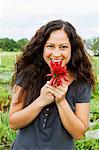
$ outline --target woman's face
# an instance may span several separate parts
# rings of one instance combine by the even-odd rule
[[[57,62],[62,61],[62,66],[64,66],[69,62],[71,55],[71,45],[68,37],[66,33],[66,32],[61,29],[60,30],[56,30],[51,33],[49,38],[46,42],[44,46],[44,48],[43,57],[45,61],[49,66],[50,68],[50,61]]]

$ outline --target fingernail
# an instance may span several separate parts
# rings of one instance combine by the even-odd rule
[[[50,82],[51,81],[47,81],[48,85]]]

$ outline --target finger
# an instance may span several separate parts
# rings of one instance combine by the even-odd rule
[[[54,91],[58,93],[58,94],[62,93],[60,94],[66,94],[68,89],[68,86],[67,85],[63,86],[65,87],[61,86],[56,87]]]
[[[65,91],[61,91],[58,89],[53,90],[49,88],[46,89],[53,94],[53,95],[57,97],[61,97],[61,96],[65,95],[66,91],[64,92]]]
[[[52,91],[49,87],[47,90],[53,95],[57,97],[59,96],[59,94],[53,90]]]
[[[55,90],[55,87],[52,86],[48,84],[46,84],[46,87],[51,88],[49,89]]]
[[[48,92],[51,92],[49,93],[54,94],[55,92],[55,91],[49,88],[47,88]]]
[[[50,81],[46,81],[48,82],[46,83],[50,85]]]
[[[61,99],[64,95],[65,94],[61,92],[61,94],[59,91],[59,93],[52,91],[54,90],[48,89],[49,92],[54,96],[59,99]]]
[[[52,94],[56,92],[57,92],[57,88],[56,88],[52,86],[47,84],[46,87],[46,88],[51,90],[52,92]]]
[[[46,83],[46,87],[51,89],[52,90],[53,90],[58,93],[62,92],[66,92],[66,86],[65,88],[61,86],[55,87],[51,86],[47,84]]]
[[[65,89],[66,86],[68,86],[68,82],[64,80],[62,80],[62,85]]]
[[[68,82],[66,80],[62,79],[61,79],[63,84],[66,84]]]

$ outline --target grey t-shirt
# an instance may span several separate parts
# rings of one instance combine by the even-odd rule
[[[25,127],[20,129],[18,132],[15,142],[13,144],[11,149],[14,150],[73,150],[74,148],[73,142],[73,138],[63,126],[59,116],[57,107],[55,103],[53,103],[45,107],[37,117],[37,118],[30,123],[30,124]],[[68,91],[66,95],[66,99],[68,102],[73,112],[75,112],[75,104],[78,103],[86,103],[90,101],[91,93],[91,86],[87,83],[84,81],[73,81],[71,85],[69,86]],[[21,83],[21,79],[17,79],[15,83],[21,86],[23,86],[19,83]]]

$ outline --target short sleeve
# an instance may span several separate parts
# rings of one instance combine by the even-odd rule
[[[91,95],[92,89],[90,84],[83,82],[81,82],[78,87],[77,91],[76,92],[75,102],[78,103],[85,103],[90,102]]]
[[[28,80],[29,74],[28,70],[26,69],[24,70],[19,72],[16,78],[16,79],[15,83],[20,86],[24,88],[27,87]]]
[[[16,78],[16,79],[15,83],[20,86],[22,87],[23,86],[22,83],[24,76],[23,74],[19,73]]]
[[[29,82],[31,86],[31,74],[32,74],[29,70],[31,69],[28,67],[18,73],[16,77],[16,79],[15,83],[20,86],[24,89],[27,90],[28,88],[28,86]]]

